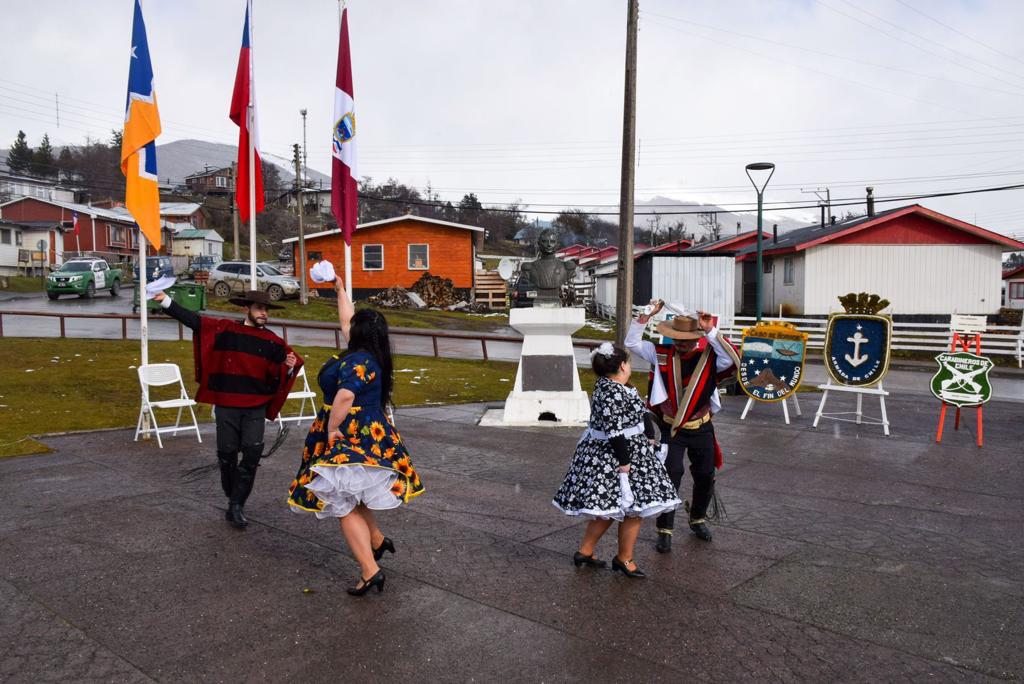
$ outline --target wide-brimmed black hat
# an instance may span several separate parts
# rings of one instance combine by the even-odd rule
[[[266,292],[250,290],[245,292],[243,296],[235,297],[229,299],[230,303],[240,306],[248,306],[252,304],[262,304],[268,309],[283,309],[284,307],[273,303]]]

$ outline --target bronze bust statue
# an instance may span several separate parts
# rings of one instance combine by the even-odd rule
[[[536,292],[535,304],[550,306],[561,306],[561,288],[573,279],[576,267],[574,262],[559,260],[555,255],[558,245],[558,239],[554,230],[549,228],[542,231],[537,238],[538,257],[531,261],[524,262],[521,267],[521,278],[526,278],[525,283]]]

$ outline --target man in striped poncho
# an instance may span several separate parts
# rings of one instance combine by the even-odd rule
[[[678,305],[667,305],[677,316],[658,325],[657,332],[669,340],[668,344],[656,344],[642,339],[648,320],[666,305],[658,300],[649,313],[640,315],[632,323],[625,339],[625,347],[651,364],[648,403],[660,423],[663,447],[667,444],[666,469],[677,490],[684,473],[684,454],[688,457],[693,485],[689,514],[689,528],[700,540],[709,541],[713,538],[705,516],[714,495],[715,471],[722,466],[722,456],[710,419],[721,407],[716,385],[734,375],[739,363],[738,354],[730,342],[718,333],[713,316],[704,312],[691,312]],[[659,516],[656,521],[658,536],[656,551],[670,553],[674,522],[674,511]]]
[[[242,509],[252,490],[258,465],[263,452],[265,420],[276,419],[303,362],[282,339],[266,328],[268,309],[282,308],[271,303],[266,292],[249,291],[242,297],[230,299],[231,303],[244,307],[245,317],[243,321],[199,315],[180,306],[162,292],[153,297],[167,312],[192,330],[196,380],[200,384],[195,400],[216,406],[217,455],[223,491],[228,498],[227,520],[234,527],[243,528],[248,524]]]

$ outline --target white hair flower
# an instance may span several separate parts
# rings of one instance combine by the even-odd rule
[[[613,356],[615,352],[614,346],[609,342],[604,342],[591,352],[591,359],[594,355],[599,354],[609,358]]]

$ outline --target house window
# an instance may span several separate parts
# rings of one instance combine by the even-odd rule
[[[126,230],[124,227],[116,226],[110,226],[110,243],[114,245],[126,245]]]
[[[1020,282],[1009,282],[1009,298],[1013,300],[1020,300],[1024,299],[1024,281]]]
[[[383,261],[383,244],[369,244],[363,246],[363,271],[379,270],[383,270],[384,266]]]
[[[763,274],[771,274],[773,271],[773,258],[765,258],[762,263],[763,269]]]
[[[20,231],[15,231],[15,245],[19,247],[23,245],[23,233]]]
[[[408,266],[409,270],[427,270],[429,266],[429,246],[426,244],[408,244]]]
[[[784,285],[794,285],[794,257],[784,257]]]
[[[227,188],[227,178],[222,176],[218,176],[215,180],[216,187],[221,188]]]
[[[0,243],[9,245],[12,244],[12,231],[9,229],[0,229]]]
[[[312,261],[318,261],[322,259],[322,251],[312,251],[307,253],[307,260]]]

